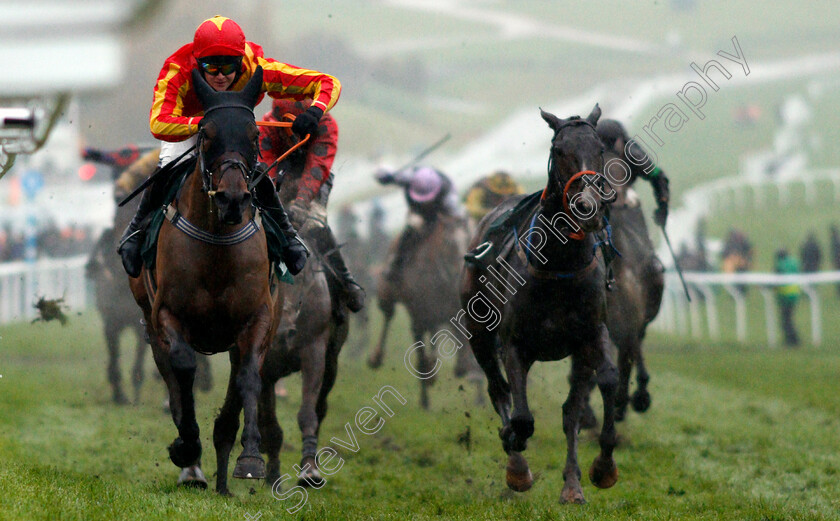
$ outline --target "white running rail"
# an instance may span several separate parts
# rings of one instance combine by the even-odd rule
[[[85,266],[88,256],[78,256],[60,259],[45,259],[30,263],[22,261],[0,264],[0,324],[30,320],[39,315],[34,305],[39,298],[52,299],[64,299],[63,304],[71,311],[84,310],[88,305],[88,282],[85,277]]]
[[[806,274],[784,275],[769,273],[736,273],[732,274],[697,272],[685,272],[684,277],[692,299],[689,303],[676,273],[671,271],[666,274],[665,292],[658,317],[651,325],[653,329],[672,334],[689,335],[696,339],[703,338],[706,333],[710,339],[720,339],[719,313],[717,303],[718,296],[734,300],[735,312],[736,337],[739,342],[746,342],[748,323],[746,308],[746,297],[738,288],[745,287],[761,293],[764,302],[766,335],[768,346],[779,345],[775,287],[792,284],[799,285],[803,294],[809,302],[811,322],[811,340],[813,345],[820,345],[822,341],[822,303],[817,290],[817,286],[840,283],[840,271],[826,271]],[[704,329],[702,317],[704,310],[706,317]],[[832,301],[831,305],[836,310],[837,304]]]

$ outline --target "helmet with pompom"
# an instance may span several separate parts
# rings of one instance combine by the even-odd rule
[[[217,15],[200,23],[195,33],[193,44],[193,54],[196,59],[200,59],[212,56],[245,56],[246,41],[244,33],[239,25],[231,19]]]
[[[415,172],[410,182],[409,191],[409,195],[412,200],[422,203],[428,202],[436,198],[442,190],[443,185],[443,181],[439,174],[433,169],[429,167],[420,167]]]

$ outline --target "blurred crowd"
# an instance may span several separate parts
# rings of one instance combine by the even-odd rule
[[[738,273],[747,272],[753,269],[755,254],[753,245],[745,233],[737,229],[730,230],[722,246],[718,264],[709,261],[704,223],[700,222],[697,228],[694,247],[690,249],[684,243],[677,256],[680,267],[685,271],[719,271],[725,273]],[[828,230],[828,252],[824,251],[816,231],[811,230],[800,244],[793,247],[779,246],[773,253],[773,272],[780,274],[792,274],[813,273],[825,270],[840,270],[840,227],[833,223]],[[775,287],[776,301],[779,310],[781,325],[785,344],[790,347],[800,345],[800,338],[794,320],[795,310],[802,293],[801,287],[795,283]],[[736,288],[742,293],[747,291],[746,285]]]
[[[89,227],[71,225],[60,227],[53,222],[42,227],[31,237],[27,237],[24,232],[14,230],[8,226],[0,228],[0,262],[10,262],[23,260],[27,258],[27,250],[32,249],[32,258],[61,258],[89,254],[95,242],[94,231]]]

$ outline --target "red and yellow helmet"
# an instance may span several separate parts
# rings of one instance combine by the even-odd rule
[[[196,60],[210,56],[244,56],[246,39],[241,27],[231,19],[217,15],[200,23],[195,33],[193,45],[193,54]]]

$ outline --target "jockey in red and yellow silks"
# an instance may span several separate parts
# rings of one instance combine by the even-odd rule
[[[192,72],[197,68],[203,80],[216,91],[241,90],[260,66],[264,70],[259,101],[266,92],[272,97],[311,101],[311,106],[295,120],[291,130],[300,137],[317,134],[319,120],[338,100],[342,86],[337,79],[327,74],[297,67],[264,57],[262,47],[246,40],[244,33],[236,21],[217,15],[201,23],[195,32],[193,42],[183,46],[166,59],[156,82],[150,116],[150,129],[153,135],[162,141],[160,156],[160,167],[189,153],[203,113],[193,85]],[[144,221],[146,216],[163,204],[166,176],[158,175],[144,192],[136,215],[124,232],[118,250],[127,273],[132,277],[138,277],[142,268],[141,248],[145,237]],[[308,252],[291,223],[269,178],[264,176],[254,189],[258,206],[279,225],[287,240],[280,257],[271,262],[282,260],[293,275],[303,269]]]
[[[327,209],[328,199],[333,183],[332,166],[337,152],[338,124],[330,114],[326,113],[320,119],[317,132],[299,149],[281,162],[278,168],[272,168],[269,172],[273,179],[280,168],[285,172],[281,189],[281,199],[291,203],[289,209],[292,222],[302,235],[313,242],[316,248],[328,262],[341,280],[348,308],[355,313],[364,307],[365,292],[352,275],[344,259],[339,246],[327,220]],[[259,146],[260,150],[260,162],[266,165],[272,165],[278,157],[290,149],[297,141],[285,129],[274,126],[260,126]],[[275,99],[269,112],[263,116],[263,120],[273,122],[283,121],[283,116],[289,114],[296,119],[306,112],[311,105],[310,100],[299,100]]]
[[[263,66],[263,92],[274,98],[283,98],[297,100],[312,99],[312,105],[325,112],[332,108],[338,100],[341,89],[340,82],[331,75],[290,65],[265,57],[261,46],[244,40],[243,34],[241,52],[233,48],[197,48],[195,42],[184,45],[166,60],[160,72],[155,86],[153,102],[150,113],[150,130],[157,139],[174,142],[181,141],[196,133],[202,110],[191,83],[191,71],[198,66],[197,59],[209,56],[243,56],[241,69],[229,90],[241,90],[252,76],[257,66]],[[231,20],[223,17],[215,17],[204,23],[202,27],[209,22],[216,24],[221,20],[220,33],[236,24]]]

